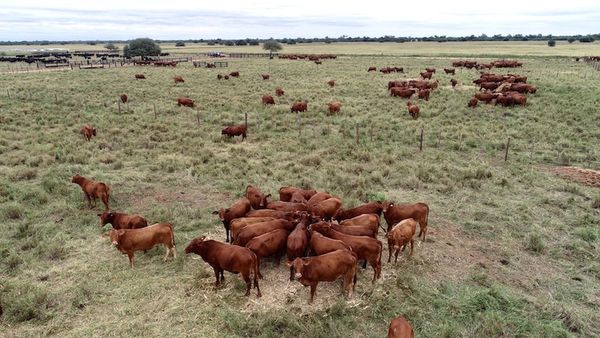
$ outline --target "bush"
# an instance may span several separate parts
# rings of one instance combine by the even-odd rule
[[[185,43],[180,41],[181,42],[177,42],[175,45],[175,47],[185,47]]]
[[[547,43],[549,47],[554,47],[556,45],[556,41],[554,40],[549,40]]]
[[[526,245],[526,249],[533,252],[538,254],[542,253],[545,249],[545,245],[543,241],[543,239],[541,235],[537,233],[533,233],[535,234],[530,235],[527,241]]]
[[[162,53],[159,45],[151,39],[147,38],[139,38],[129,42],[123,49],[124,56],[128,57],[143,56],[158,56]]]
[[[14,203],[13,203],[5,205],[2,209],[2,216],[4,220],[17,220],[23,217],[23,210],[20,204]]]
[[[569,38],[567,41],[570,43],[574,43],[572,42],[577,41],[573,38]]]

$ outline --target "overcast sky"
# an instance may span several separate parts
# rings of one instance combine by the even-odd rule
[[[479,1],[457,0],[446,1],[428,0],[424,1],[380,0],[344,1],[308,0],[221,0],[203,1],[101,0],[97,1],[37,0],[15,1],[0,0],[0,40],[89,40],[130,39],[138,37],[148,37],[156,39],[243,38],[323,37],[356,36],[424,36],[437,35],[458,36],[488,34],[577,34],[600,33],[600,0],[541,1],[521,0]]]

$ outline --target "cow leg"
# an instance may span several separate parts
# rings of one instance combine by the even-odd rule
[[[213,268],[215,275],[216,278],[215,287],[218,287],[219,285],[219,269],[217,267],[213,267]]]
[[[222,284],[224,281],[224,270],[222,269],[220,269],[220,275],[221,279],[220,280]]]
[[[376,261],[374,262],[370,262],[370,265],[373,267],[374,271],[374,276],[372,281],[373,283],[377,280],[378,276],[378,266]]]
[[[109,211],[109,197],[107,193],[106,193],[104,194],[103,194],[101,198],[103,203],[105,206],[105,210]]]
[[[173,259],[176,259],[176,248],[174,245],[171,249],[171,250],[173,254]]]
[[[400,248],[399,248],[395,250],[395,263],[394,261],[395,265],[397,262],[398,256],[400,252]]]
[[[91,208],[92,208],[91,199],[91,197],[86,193],[85,192],[85,196],[86,198],[88,203],[88,207]]]
[[[165,245],[166,253],[163,259],[163,261],[166,261],[168,257],[171,250],[167,245]]]
[[[414,239],[411,239],[410,242],[411,246],[410,250],[410,254],[408,255],[412,256],[413,255],[414,245]]]
[[[389,251],[388,259],[387,263],[390,263],[391,259],[392,251],[392,246],[390,242],[388,242],[388,253]]]
[[[135,260],[133,252],[129,253],[127,253],[130,264],[132,269],[133,269],[135,264]]]
[[[365,260],[367,259],[363,260],[362,268],[365,269],[366,269],[367,264],[367,260]]]
[[[318,283],[319,282],[313,282],[315,283],[310,285],[311,288],[310,293],[311,291],[310,300],[309,304],[310,303],[312,304]]]
[[[263,277],[260,271],[260,258],[261,257],[257,256],[257,261],[256,263],[258,267],[258,278],[263,279]]]
[[[290,266],[290,281],[293,281],[294,279],[294,270],[293,266]]]
[[[246,284],[246,291],[245,296],[249,296],[250,294],[250,290],[252,285],[251,280],[249,276],[249,271],[246,271],[246,273],[242,273],[242,276]]]

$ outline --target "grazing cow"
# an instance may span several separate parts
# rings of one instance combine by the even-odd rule
[[[102,227],[107,224],[111,224],[113,228],[117,230],[122,229],[136,229],[146,227],[148,224],[146,220],[142,216],[136,215],[131,215],[122,213],[106,211],[101,214],[96,214],[100,217],[100,222],[99,226]]]
[[[90,141],[92,137],[97,135],[96,128],[89,124],[85,124],[87,125],[82,126],[80,130],[80,132],[83,136],[86,141]]]
[[[508,94],[497,94],[496,97],[496,104],[500,104],[503,106],[510,106],[514,105],[514,99],[512,95]]]
[[[378,226],[373,227],[361,226],[347,226],[345,225],[343,226],[336,222],[338,221],[334,221],[330,223],[331,228],[335,230],[348,235],[359,236],[366,236],[370,237],[377,238],[378,230]]]
[[[263,95],[262,98],[262,104],[265,105],[271,104],[275,104],[274,99],[271,95]]]
[[[418,119],[420,111],[419,107],[418,106],[413,104],[409,101],[408,100],[407,105],[409,113],[414,120]]]
[[[492,82],[483,82],[479,84],[480,86],[480,91],[481,89],[490,90],[494,90],[499,87],[500,83]]]
[[[246,196],[250,202],[251,203],[251,207],[256,210],[261,209],[265,209],[267,205],[267,198],[271,196],[271,194],[265,195],[261,192],[259,188],[249,185],[248,185],[246,189]]]
[[[292,196],[289,202],[298,203],[302,203],[306,204],[308,202],[306,198],[305,197],[304,193],[300,191],[297,191],[292,194]]]
[[[233,242],[238,234],[247,226],[251,224],[259,223],[264,222],[275,220],[277,218],[271,217],[243,217],[234,219],[230,223],[230,233]]]
[[[226,135],[229,137],[240,136],[241,134],[242,138],[242,142],[247,136],[247,127],[244,125],[236,125],[232,126],[229,126],[222,129],[221,133],[222,135]]]
[[[392,229],[387,235],[388,243],[389,254],[387,263],[390,263],[391,259],[392,251],[394,251],[395,257],[394,263],[397,263],[397,260],[399,252],[404,250],[410,242],[411,247],[409,256],[412,256],[414,247],[414,237],[416,230],[417,222],[413,218],[409,218],[402,221],[395,225]]]
[[[163,259],[165,262],[171,252],[176,259],[176,251],[172,224],[167,223],[158,223],[139,229],[112,229],[109,233],[112,244],[116,246],[119,251],[128,256],[131,268],[134,268],[135,263],[134,252],[142,250],[144,251],[149,250],[157,244],[163,244],[166,249],[166,254]]]
[[[511,85],[510,88],[511,91],[515,91],[521,93],[536,93],[537,89],[535,86],[523,83],[515,83]]]
[[[368,68],[368,72],[376,71],[377,69],[378,68],[372,66]]]
[[[286,245],[289,232],[285,229],[277,229],[272,231],[271,231],[253,238],[248,241],[245,246],[255,253],[257,257],[257,263],[260,268],[260,259],[263,257],[267,257],[273,255],[277,255],[277,264],[279,264],[281,257],[286,250]],[[262,279],[260,272],[258,277]]]
[[[307,204],[308,209],[314,208],[317,204],[323,201],[332,197],[333,196],[326,192],[317,192],[308,199]]]
[[[475,107],[477,106],[478,102],[477,98],[474,97],[470,99],[468,103],[468,107],[476,108]]]
[[[321,65],[322,63],[323,62],[319,60],[315,60],[314,63],[318,65]]]
[[[264,80],[268,80],[270,79],[270,75],[268,74],[261,74],[262,79]]]
[[[289,202],[291,200],[292,196],[295,192],[301,192],[307,200],[311,198],[313,195],[317,194],[317,191],[312,189],[307,189],[309,190],[293,187],[281,187],[279,190],[279,195],[280,201],[285,201]]]
[[[184,97],[179,97],[177,100],[177,105],[180,106],[185,106],[193,108],[194,106],[194,101],[188,98]]]
[[[299,211],[307,211],[307,207],[306,204],[280,201],[272,201],[267,204],[267,209],[272,209],[276,210],[292,212]]]
[[[271,217],[275,218],[291,220],[295,218],[295,216],[294,212],[283,211],[271,209],[262,209],[258,210],[253,210],[248,212],[245,217],[249,218],[264,217]]]
[[[295,272],[294,277],[299,280],[301,284],[311,287],[311,294],[309,303],[313,302],[317,286],[320,281],[334,281],[341,276],[343,276],[342,293],[347,290],[349,299],[351,297],[356,283],[356,265],[357,259],[349,250],[337,250],[332,252],[314,257],[304,258],[297,258],[288,264]]]
[[[229,76],[234,77],[238,77],[240,76],[240,72],[238,71],[233,71],[235,72],[231,72],[229,75]]]
[[[75,174],[72,178],[71,182],[79,185],[83,191],[87,200],[89,208],[92,208],[96,206],[96,199],[99,197],[105,206],[105,210],[109,210],[109,200],[110,188],[104,183],[91,180],[84,177],[79,174]],[[95,204],[92,207],[92,198]]]
[[[276,88],[276,92],[275,90],[276,96],[278,96],[279,97],[284,95],[285,94],[284,90],[280,88]]]
[[[392,87],[390,90],[390,96],[405,98],[410,98],[417,91],[414,89],[408,89],[401,87]]]
[[[257,297],[261,297],[258,281],[258,277],[260,273],[257,256],[248,248],[231,245],[212,240],[206,240],[206,236],[202,236],[191,241],[185,249],[185,254],[194,253],[198,255],[213,268],[216,279],[215,286],[218,287],[224,280],[223,270],[226,270],[236,274],[240,273],[246,284],[246,296],[250,295],[251,282],[250,275],[252,272],[253,276],[254,286],[257,290]]]
[[[331,87],[334,87],[336,83],[336,81],[334,80],[330,80],[326,83]]]
[[[250,201],[245,197],[243,197],[232,204],[230,208],[225,209],[221,208],[220,210],[211,212],[214,214],[218,214],[220,219],[223,223],[226,233],[226,242],[230,242],[229,230],[230,232],[230,223],[233,219],[243,217],[250,211],[251,207]]]
[[[340,221],[340,225],[345,226],[357,226],[368,227],[375,230],[381,227],[385,231],[380,224],[380,219],[379,215],[375,214],[361,214],[363,215],[356,216],[352,218]]]
[[[241,246],[246,246],[247,243],[253,238],[278,229],[284,229],[288,232],[294,230],[295,223],[287,220],[281,219],[276,219],[274,220],[261,222],[249,224],[243,228],[235,238],[233,244]]]
[[[337,101],[329,103],[328,104],[329,114],[332,115],[336,113],[339,113],[341,108],[341,102]]]
[[[333,218],[339,221],[349,219],[360,216],[364,214],[372,214],[381,215],[383,208],[382,204],[379,202],[368,202],[370,203],[363,204],[353,208],[347,209],[340,208],[336,213]]]
[[[347,250],[352,252],[351,247],[343,241],[334,239],[327,237],[311,228],[310,232],[309,249],[310,255],[316,256],[320,255],[337,250]]]
[[[287,258],[288,262],[292,262],[295,258],[304,257],[308,246],[308,242],[307,227],[309,220],[310,216],[304,212],[300,221],[296,226],[294,230],[290,233],[287,239]],[[293,280],[293,270],[294,269],[290,268],[290,280]]]
[[[431,79],[433,74],[432,72],[420,72],[421,77],[424,79]]]
[[[412,218],[416,220],[420,225],[420,232],[418,236],[419,238],[422,234],[422,240],[425,241],[427,229],[429,209],[428,205],[424,203],[408,204],[399,204],[397,205],[392,202],[385,201],[387,202],[383,202],[383,208],[384,217],[388,225],[387,232],[391,231],[392,225],[396,224],[405,219]]]
[[[229,80],[230,76],[228,75],[224,75],[224,79],[227,80]]]
[[[357,236],[347,235],[332,229],[330,225],[326,222],[320,222],[311,225],[311,229],[313,229],[328,237],[340,240],[349,245],[352,249],[352,251],[356,253],[359,259],[364,259],[374,268],[374,273],[373,282],[381,276],[381,266],[382,244],[380,240],[365,236]]]
[[[123,103],[127,103],[128,101],[128,96],[126,94],[122,94],[121,93],[120,98],[122,102]]]
[[[428,89],[420,89],[418,93],[418,97],[421,99],[425,99],[423,100],[427,101],[429,100],[430,90]]]
[[[436,73],[436,69],[434,68],[425,68],[426,72],[432,73]]]
[[[524,106],[526,104],[527,98],[524,94],[519,93],[515,92],[511,92],[510,95],[512,95],[514,102],[514,104],[520,105]]]
[[[178,83],[183,83],[185,82],[183,78],[180,76],[176,76],[173,78],[176,85]]]
[[[135,78],[136,80],[139,79],[146,79],[144,74],[135,74]]]
[[[405,87],[407,86],[407,82],[405,81],[401,81],[395,80],[397,81],[388,81],[388,90],[389,90],[394,87]]]
[[[455,69],[451,68],[450,69],[446,68],[444,68],[444,72],[447,74],[450,74],[455,75]]]
[[[217,79],[219,80],[223,79],[223,75],[219,74],[217,74]]]
[[[330,220],[335,214],[340,207],[341,207],[342,203],[341,199],[334,197],[322,201],[311,207],[309,209],[312,215],[321,219]]]
[[[304,102],[299,102],[293,103],[292,107],[291,108],[291,112],[303,112],[307,111],[307,101],[302,101]]]
[[[495,94],[489,93],[476,93],[473,97],[480,101],[484,101],[484,102],[489,104],[490,103],[496,98]]]
[[[411,326],[405,318],[401,316],[398,316],[391,321],[389,326],[387,338],[414,338],[414,332]]]
[[[452,79],[450,80],[452,88],[455,88],[458,83],[458,81],[454,79]]]

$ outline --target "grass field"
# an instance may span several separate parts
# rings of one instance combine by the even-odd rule
[[[255,59],[231,61],[227,71],[240,70],[241,78],[218,82],[215,75],[226,70],[193,69],[189,63],[169,69],[146,67],[3,75],[0,80],[0,299],[5,312],[0,319],[1,337],[43,336],[343,337],[384,337],[390,320],[401,313],[411,322],[418,337],[589,337],[600,336],[600,190],[556,177],[550,170],[564,164],[600,170],[600,96],[600,74],[568,58],[537,57],[533,54],[563,50],[567,55],[597,54],[598,43],[585,52],[523,44],[501,53],[527,55],[523,69],[510,70],[527,76],[539,88],[524,107],[506,108],[482,105],[473,110],[466,107],[478,71],[459,69],[455,77],[461,84],[452,91],[447,74],[435,74],[441,85],[428,102],[416,101],[422,110],[419,121],[409,118],[404,101],[387,95],[387,80],[416,77],[425,66],[448,67],[453,59],[441,56],[455,52],[445,44],[432,44],[416,54],[439,57],[341,57],[318,66],[311,62]],[[412,258],[383,266],[382,279],[371,285],[372,269],[360,270],[354,299],[344,302],[335,283],[320,283],[314,305],[307,304],[309,291],[297,282],[288,283],[286,265],[277,267],[272,259],[263,262],[262,298],[243,297],[244,285],[239,277],[226,273],[225,286],[215,291],[212,269],[196,257],[182,255],[184,246],[200,234],[222,241],[225,235],[220,221],[210,212],[240,197],[249,183],[275,195],[279,186],[292,185],[326,190],[343,198],[345,207],[384,198],[402,202],[426,201],[431,209],[427,242],[418,245]],[[98,226],[98,209],[87,209],[80,188],[69,181],[75,172],[110,184],[113,193],[111,205],[116,210],[142,214],[151,222],[167,221],[174,223],[178,259],[162,263],[163,248],[137,254],[136,270],[130,270],[125,257],[113,248]],[[220,134],[222,126],[243,121],[248,112],[249,136],[247,141],[223,139]],[[262,107],[260,97],[280,86],[287,91],[274,107]],[[505,48],[504,44],[485,47],[476,44],[459,53],[494,55]],[[368,66],[404,66],[409,74],[366,73]],[[343,50],[377,55],[386,44],[360,44]],[[299,132],[297,115],[288,112],[291,102],[308,99],[309,111],[301,114]],[[96,125],[99,135],[87,144],[78,132],[84,123]],[[341,115],[327,116],[325,103],[335,100],[343,102]],[[200,108],[176,107],[176,98],[184,94],[195,100]],[[116,102],[120,93],[128,93],[131,103],[119,115]],[[175,87],[172,76],[181,74],[187,82]],[[316,47],[315,52],[333,52],[337,45]],[[133,74],[143,72],[148,80],[135,82]],[[418,149],[420,129],[424,130],[423,152]],[[505,144],[510,137],[508,161],[504,162]],[[260,81],[260,73],[271,73],[271,81]],[[330,78],[338,82],[333,89],[325,84]],[[356,145],[356,125],[361,137]],[[301,51],[286,46],[285,52]]]

